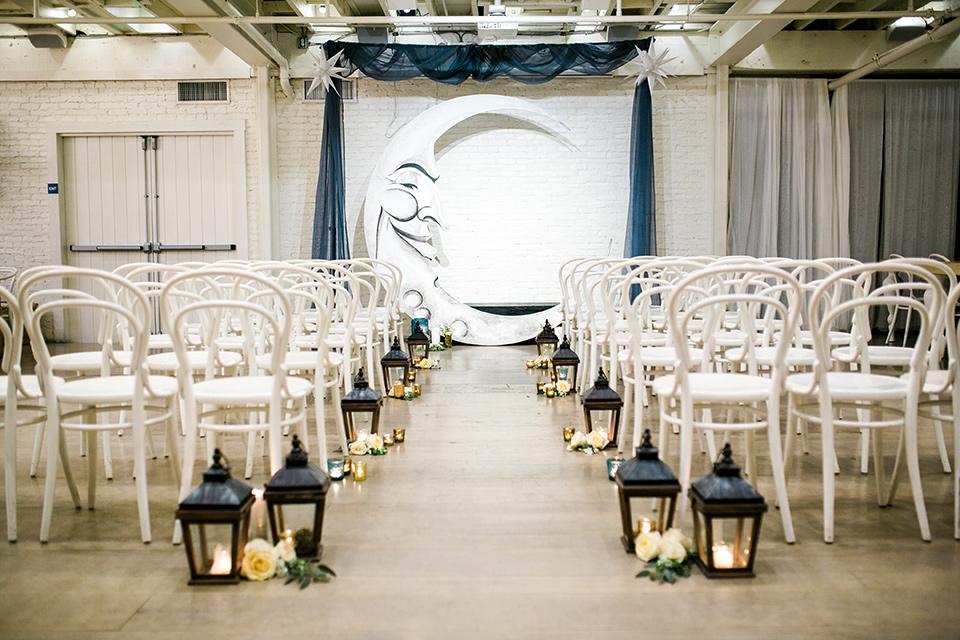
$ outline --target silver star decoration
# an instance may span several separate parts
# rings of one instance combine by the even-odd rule
[[[640,66],[636,82],[637,87],[646,79],[651,92],[658,81],[665,88],[664,78],[674,75],[667,72],[662,68],[676,57],[665,59],[669,49],[664,49],[664,51],[657,56],[654,52],[652,44],[649,52],[643,51],[640,47],[636,47],[638,53],[637,60]]]
[[[311,68],[313,79],[307,93],[312,92],[316,87],[322,84],[325,92],[331,88],[336,91],[333,82],[334,78],[343,80],[348,79],[342,74],[349,71],[349,67],[344,67],[336,66],[337,61],[343,53],[342,49],[332,57],[328,59],[322,46],[319,50],[319,56],[316,63]]]

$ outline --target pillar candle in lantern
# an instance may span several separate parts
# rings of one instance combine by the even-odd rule
[[[733,567],[733,554],[726,544],[721,544],[712,547],[713,552],[714,566],[720,569],[729,569]]]
[[[214,550],[213,562],[209,573],[212,575],[230,575],[232,566],[230,552],[219,543]],[[261,500],[262,498],[262,490],[261,492]]]

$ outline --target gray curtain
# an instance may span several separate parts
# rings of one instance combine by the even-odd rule
[[[859,81],[849,86],[849,117],[851,146],[850,211],[851,256],[864,261],[882,259],[893,253],[909,256],[925,256],[936,252],[953,258],[956,230],[958,180],[960,176],[960,81],[954,80]]]

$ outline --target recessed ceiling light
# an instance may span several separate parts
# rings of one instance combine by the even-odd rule
[[[74,17],[77,15],[77,11],[75,9],[71,8],[67,10],[66,15],[69,17]]]

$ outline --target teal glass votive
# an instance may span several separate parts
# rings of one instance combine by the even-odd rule
[[[614,457],[606,460],[607,469],[609,481],[614,481],[617,471],[619,467],[624,461],[624,459],[620,457]]]
[[[327,461],[328,476],[332,480],[343,480],[345,473],[345,460],[342,458],[332,458]]]

